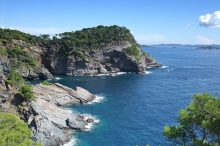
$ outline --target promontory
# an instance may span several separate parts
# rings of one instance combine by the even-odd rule
[[[95,119],[78,114],[74,114],[61,106],[76,104],[85,104],[93,100],[95,96],[85,89],[77,86],[75,90],[57,83],[53,84],[46,82],[32,86],[28,85],[26,81],[37,80],[46,80],[48,79],[55,80],[54,75],[93,75],[104,74],[113,75],[119,72],[131,72],[139,74],[145,74],[146,67],[162,67],[150,55],[144,52],[136,41],[131,33],[127,28],[114,25],[112,26],[100,26],[90,28],[86,28],[73,32],[65,32],[51,36],[47,34],[43,34],[39,36],[32,35],[15,30],[7,29],[0,29],[0,117],[0,124],[4,117],[11,116],[4,113],[13,114],[26,125],[22,127],[29,134],[24,137],[18,135],[14,137],[23,137],[18,140],[22,146],[33,141],[32,145],[38,144],[34,142],[39,142],[43,145],[48,146],[58,146],[63,144],[69,140],[69,134],[74,130],[84,130],[89,123],[93,123]],[[7,133],[1,138],[7,138]],[[4,128],[8,131],[7,127]]]

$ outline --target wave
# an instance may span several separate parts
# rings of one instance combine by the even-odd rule
[[[96,74],[98,75],[94,75],[97,76],[108,76],[110,74]]]
[[[58,77],[55,77],[55,80],[59,80],[63,78]]]
[[[120,72],[116,73],[116,75],[128,74],[126,73],[128,72]]]
[[[153,72],[149,71],[145,71],[145,74],[151,74]]]
[[[88,104],[98,103],[103,102],[105,98],[101,93],[101,95],[97,95],[96,93],[95,98],[93,101],[88,102]]]
[[[162,68],[168,68],[170,66],[161,66],[163,67],[159,67]]]
[[[62,146],[74,146],[76,144],[77,140],[77,138],[76,140],[73,136],[72,139],[67,143]]]
[[[83,120],[87,121],[85,120],[91,119],[95,122],[89,123],[88,122],[86,126],[85,124],[85,129],[83,130],[87,131],[91,131],[93,128],[95,123],[96,124],[100,122],[101,121],[96,118],[96,117],[89,115],[91,114],[80,114],[84,117]]]

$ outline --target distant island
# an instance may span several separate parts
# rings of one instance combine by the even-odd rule
[[[220,47],[212,46],[200,46],[202,47],[198,47],[197,49],[201,49],[210,50],[220,50]]]
[[[155,46],[145,45],[139,45],[143,48],[155,48]]]

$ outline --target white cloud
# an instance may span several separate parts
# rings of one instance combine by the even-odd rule
[[[5,29],[4,25],[1,25],[0,28]]]
[[[206,45],[210,44],[214,44],[215,42],[213,40],[203,37],[199,35],[198,34],[195,38],[194,36],[195,43],[198,44],[203,44],[205,45],[208,44]]]
[[[9,29],[13,30],[13,27],[9,27]]]
[[[37,35],[42,34],[56,34],[60,33],[65,32],[65,30],[56,28],[32,28],[18,27],[14,27],[14,29],[24,32],[31,34]]]
[[[220,27],[220,11],[217,11],[212,14],[201,15],[199,18],[200,24],[200,26],[209,27],[214,27],[212,28]]]

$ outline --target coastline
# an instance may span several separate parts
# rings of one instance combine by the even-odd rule
[[[32,139],[41,143],[46,146],[52,145],[56,146],[63,145],[66,143],[71,142],[72,137],[71,136],[72,132],[77,131],[89,131],[95,125],[93,124],[99,123],[99,120],[89,114],[83,114],[77,113],[65,107],[69,105],[84,104],[88,104],[97,103],[104,98],[97,97],[86,90],[80,87],[76,87],[76,91],[68,87],[58,83],[56,83],[52,85],[47,85],[39,84],[32,86],[36,100],[28,103],[22,103],[23,107],[20,109],[23,117],[27,122],[29,126],[32,131]]]

